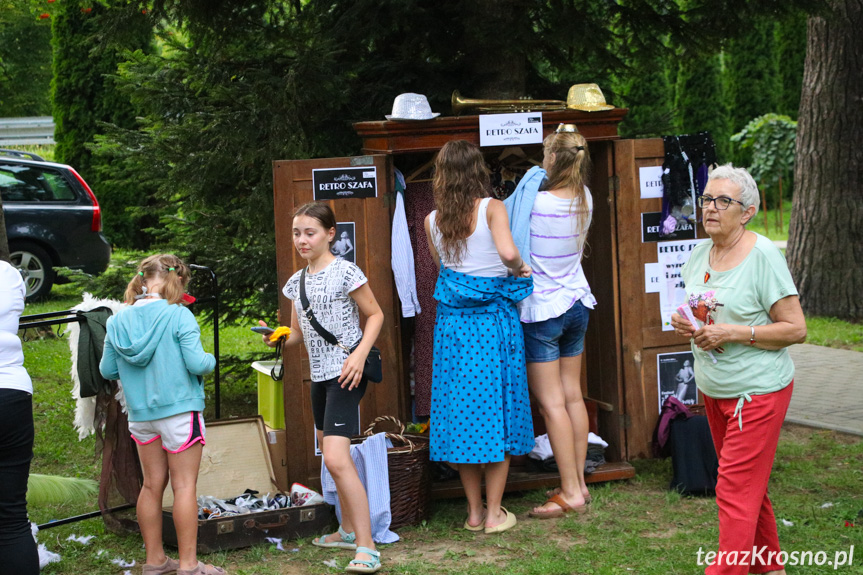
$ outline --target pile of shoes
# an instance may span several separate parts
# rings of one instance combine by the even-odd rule
[[[223,499],[204,495],[197,497],[198,509],[198,519],[204,520],[229,517],[285,508],[316,504],[323,502],[323,498],[319,493],[295,482],[292,487],[290,496],[282,493],[276,493],[271,497],[269,493],[260,498],[257,490],[248,489],[241,495],[227,499]]]

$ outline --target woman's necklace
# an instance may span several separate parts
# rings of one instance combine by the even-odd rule
[[[716,253],[715,254],[716,245],[713,246],[709,255],[709,267],[713,268],[729,254],[741,240],[745,234],[745,231],[735,240],[733,244],[724,250],[721,255]],[[704,282],[706,284],[711,277],[709,269],[705,271]]]

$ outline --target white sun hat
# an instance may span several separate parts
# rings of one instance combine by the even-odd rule
[[[440,115],[431,111],[430,105],[425,95],[413,93],[404,93],[397,96],[394,101],[391,115],[385,115],[387,120],[425,120],[432,119]]]

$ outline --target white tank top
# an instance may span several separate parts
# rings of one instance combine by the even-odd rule
[[[434,244],[444,266],[458,272],[481,277],[504,277],[508,276],[508,270],[501,260],[488,226],[487,208],[491,198],[484,198],[479,204],[476,227],[472,234],[466,239],[466,248],[461,261],[457,264],[449,261],[441,246],[441,235],[436,225],[436,210],[430,213],[430,225]]]

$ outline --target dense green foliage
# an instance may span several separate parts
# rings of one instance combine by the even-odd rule
[[[786,186],[789,181],[794,169],[797,123],[787,116],[775,114],[765,114],[754,119],[746,125],[742,131],[732,136],[731,141],[739,144],[740,149],[748,152],[751,159],[749,170],[764,191],[771,206],[775,201],[780,183],[783,179]],[[788,197],[787,186],[783,194]]]
[[[781,89],[777,112],[788,116],[796,120],[798,116],[806,52],[807,30],[807,14],[801,11],[795,11],[779,21],[776,27],[776,59],[778,63]]]
[[[336,52],[320,29],[299,19],[284,20],[265,14],[247,15],[236,20],[231,33],[214,38],[190,30],[188,43],[176,41],[173,35],[164,34],[164,55],[133,53],[121,67],[119,77],[123,93],[132,100],[141,115],[138,130],[114,128],[99,140],[98,157],[114,167],[118,183],[134,179],[152,195],[160,219],[154,249],[172,250],[192,262],[211,266],[219,275],[223,306],[233,318],[247,310],[275,310],[276,286],[272,188],[272,160],[341,154],[338,136],[331,141],[329,135],[348,132],[347,120],[332,111],[348,105],[348,93],[342,87]]]
[[[619,127],[621,137],[653,137],[675,133],[674,120],[674,85],[672,81],[669,62],[670,57],[661,57],[635,64],[625,75],[619,90],[623,96],[621,106],[629,107],[629,112]],[[676,66],[673,73],[676,81]]]
[[[724,60],[727,82],[726,86],[732,133],[738,132],[754,118],[777,110],[782,95],[775,46],[775,22],[771,19],[761,18],[755,22],[751,31],[730,41]],[[733,156],[734,164],[749,166],[752,158],[744,149],[737,148]]]
[[[49,89],[52,75],[51,64],[51,25],[47,19],[40,20],[27,3],[0,3],[0,117],[48,116],[51,112]]]
[[[733,132],[737,132],[751,120],[756,117],[776,110],[781,90],[778,73],[779,63],[776,58],[774,30],[776,26],[772,19],[763,18],[756,21],[749,32],[731,40],[725,52],[724,63],[728,80],[727,86]]]
[[[140,13],[133,17],[127,9],[83,0],[64,0],[53,16],[54,71],[53,96],[57,161],[73,166],[93,188],[103,208],[104,231],[109,240],[118,245],[144,247],[150,239],[140,233],[142,215],[133,209],[146,204],[146,190],[137,185],[135,177],[121,183],[109,178],[114,169],[93,158],[90,147],[96,135],[104,132],[103,123],[132,128],[135,124],[135,113],[128,97],[117,90],[113,78],[119,63],[125,60],[124,49],[146,48],[151,44],[152,32],[149,21]],[[122,15],[124,32],[121,45],[104,35]]]
[[[681,133],[695,133],[706,130],[712,135],[716,148],[717,159],[721,164],[730,160],[730,124],[721,71],[721,59],[719,54],[709,54],[703,55],[686,52],[681,55],[677,81],[677,95],[676,106]]]

